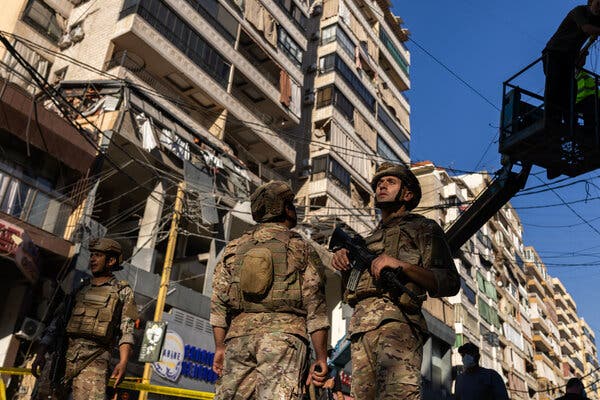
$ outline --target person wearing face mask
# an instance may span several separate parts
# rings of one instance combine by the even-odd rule
[[[582,400],[588,398],[585,394],[585,389],[582,381],[578,378],[573,377],[569,379],[566,385],[566,391],[565,395],[558,398],[555,400]]]
[[[458,375],[455,384],[455,391],[454,395],[456,400],[508,400],[509,398],[505,384],[501,377],[495,370],[484,368],[479,365],[480,356],[478,347],[471,343],[467,343],[459,347],[458,351],[462,358],[464,370],[462,374]]]

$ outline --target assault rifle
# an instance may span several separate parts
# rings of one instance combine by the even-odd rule
[[[378,256],[367,249],[366,244],[363,238],[357,235],[353,237],[348,234],[338,225],[334,231],[330,240],[329,251],[336,251],[343,248],[348,250],[348,255],[351,267],[350,276],[346,285],[346,289],[350,291],[356,291],[361,274],[366,270],[370,269],[372,261]],[[401,293],[407,293],[412,299],[417,300],[418,296],[401,282],[392,268],[385,268],[380,272],[381,280],[386,288]]]

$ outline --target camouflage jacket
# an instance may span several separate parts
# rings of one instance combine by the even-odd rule
[[[366,240],[369,245],[370,250],[380,254],[385,254],[409,263],[432,271],[437,284],[437,292],[428,294],[432,297],[441,297],[455,295],[460,287],[460,279],[442,229],[436,222],[417,214],[405,214],[390,219],[384,223],[380,224]],[[425,321],[420,309],[421,303],[414,304],[416,312],[406,311],[395,298],[384,291],[379,291],[370,296],[361,298],[355,306],[349,329],[351,335],[370,331],[380,326],[385,320],[395,320],[409,322],[419,327],[424,333],[427,329]],[[389,234],[392,230],[400,233],[396,243],[398,248],[385,248],[390,246]],[[358,287],[365,282],[367,287],[372,280],[368,271],[364,271]],[[418,294],[425,291],[412,282],[404,282]]]
[[[313,248],[296,233],[289,231],[283,224],[273,223],[263,223],[256,228],[246,233],[239,238],[232,241],[226,246],[223,257],[216,267],[214,275],[210,322],[213,326],[225,328],[227,332],[227,339],[248,335],[276,332],[283,332],[297,335],[307,339],[309,334],[319,330],[329,328],[325,299],[323,269],[322,263]],[[301,294],[303,314],[275,312],[244,312],[235,302],[231,295],[232,282],[240,263],[236,260],[237,247],[252,239],[252,234],[259,234],[265,237],[273,236],[287,231],[291,235],[288,245],[288,263],[298,270],[301,283]]]

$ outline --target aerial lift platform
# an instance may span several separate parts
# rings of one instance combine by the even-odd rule
[[[475,200],[445,232],[453,254],[518,192],[524,187],[533,165],[546,169],[549,180],[562,175],[573,177],[600,168],[600,106],[598,88],[600,76],[590,71],[581,70],[595,80],[594,102],[586,104],[587,108],[575,104],[575,93],[572,93],[568,120],[558,124],[552,124],[546,113],[544,95],[516,84],[520,77],[536,68],[541,68],[542,58],[539,58],[505,81],[503,85],[503,98],[500,122],[499,145],[503,168],[498,172],[495,179]],[[521,167],[517,172],[512,170],[516,167]]]

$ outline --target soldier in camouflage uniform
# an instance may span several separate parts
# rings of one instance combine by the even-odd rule
[[[86,281],[69,296],[73,296],[72,307],[69,313],[66,299],[58,308],[54,318],[46,329],[38,347],[37,356],[32,366],[32,371],[37,377],[46,363],[45,355],[48,350],[53,350],[59,335],[66,333],[68,340],[65,375],[63,381],[66,386],[71,382],[73,400],[104,400],[106,396],[106,389],[111,352],[118,343],[120,358],[110,377],[116,380],[115,387],[123,379],[134,342],[133,333],[137,312],[133,291],[126,281],[118,281],[110,270],[118,267],[122,261],[121,247],[118,242],[105,238],[90,241],[90,269],[93,277]]]
[[[382,163],[371,182],[376,198],[376,206],[382,210],[382,221],[372,234],[365,239],[369,250],[379,255],[372,263],[371,268],[362,272],[355,291],[345,290],[345,301],[355,309],[349,327],[352,358],[352,397],[362,400],[385,399],[421,399],[421,375],[422,349],[429,332],[420,308],[428,292],[431,297],[449,296],[458,293],[460,281],[443,231],[437,223],[422,216],[409,212],[420,202],[421,192],[418,180],[407,167],[390,163]],[[397,277],[416,297],[397,292],[379,278],[383,268],[391,268]],[[347,250],[341,249],[333,253],[332,266],[337,270],[348,271],[350,267]]]
[[[300,399],[303,391],[303,377],[306,371],[309,335],[316,354],[316,362],[311,365],[307,381],[321,387],[327,377],[326,348],[329,323],[327,316],[321,262],[314,250],[296,233],[290,230],[296,225],[297,217],[293,203],[294,195],[289,186],[282,182],[274,181],[259,187],[251,196],[252,215],[257,225],[227,245],[222,259],[215,269],[210,321],[213,329],[216,346],[213,369],[219,376],[216,386],[215,400],[274,399]]]

